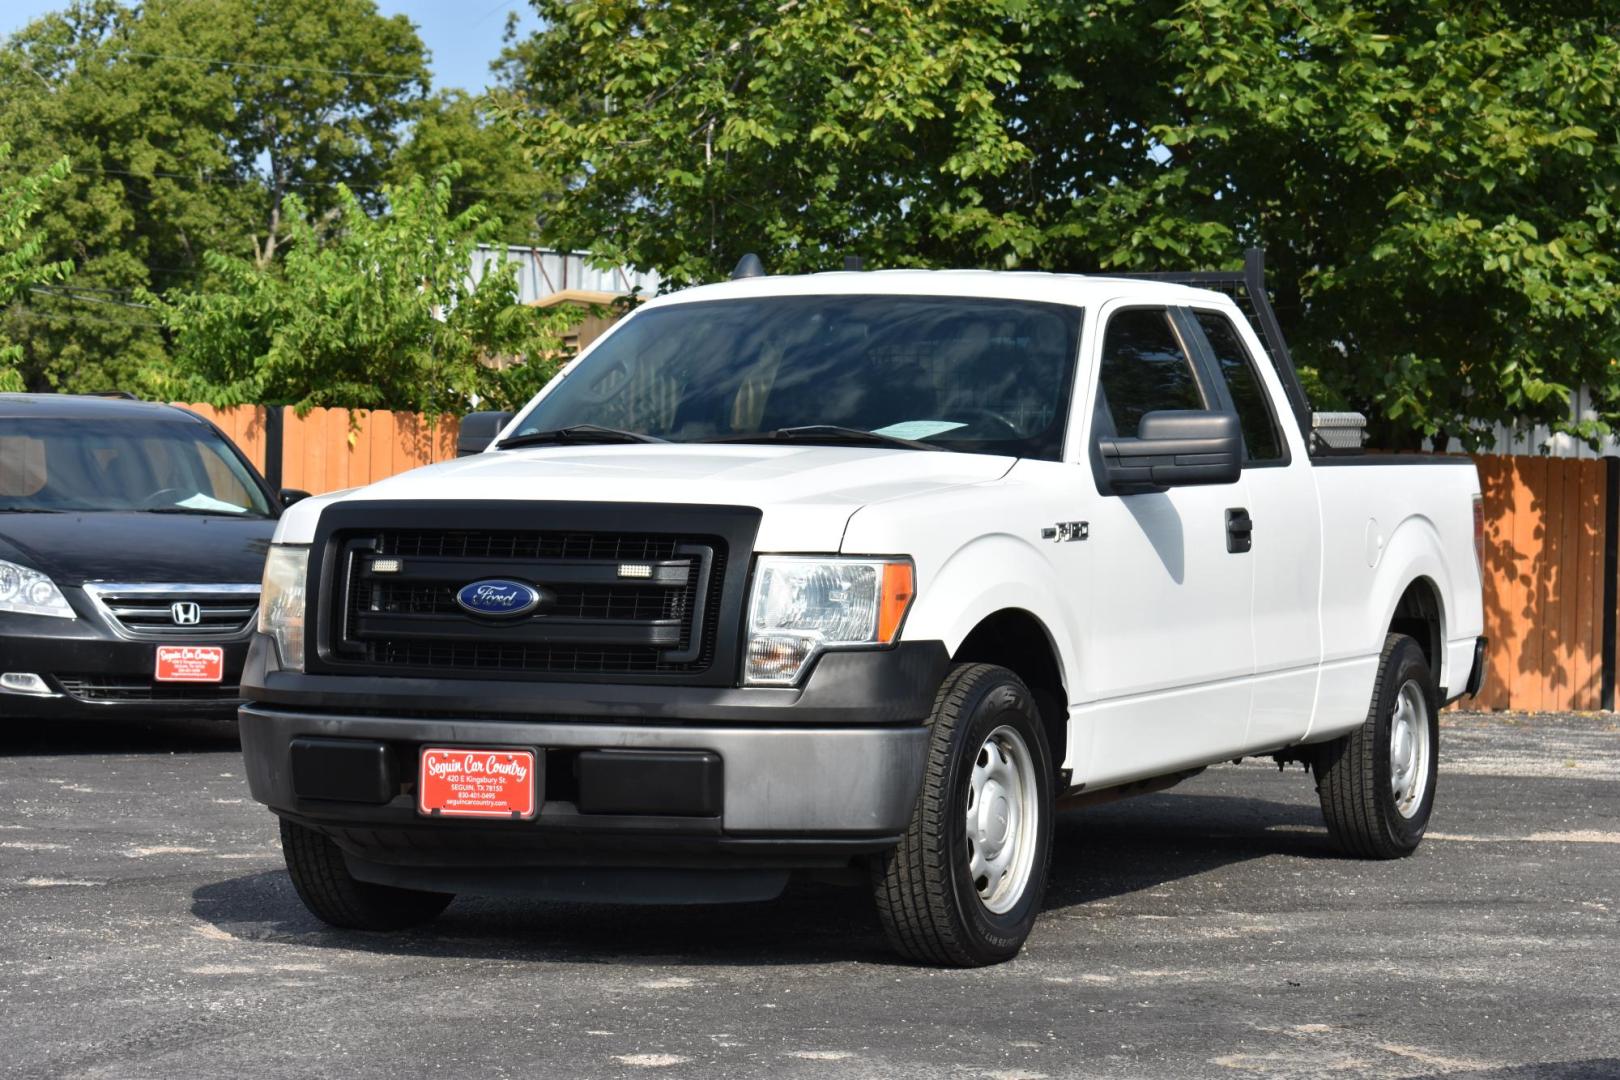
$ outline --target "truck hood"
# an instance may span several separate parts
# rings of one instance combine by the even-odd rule
[[[579,447],[546,447],[485,453],[414,470],[347,494],[343,500],[518,500],[735,505],[759,508],[765,513],[756,546],[761,551],[839,551],[848,518],[864,505],[995,480],[1007,473],[1017,459],[996,456],[863,447],[684,444],[615,444]],[[320,510],[330,499],[296,504],[284,517],[279,539],[285,542],[309,542]]]
[[[87,580],[146,583],[257,583],[261,579],[265,554],[276,521],[263,518],[248,519],[227,515],[174,515],[114,512],[66,513],[45,514],[0,513],[0,558],[19,562],[52,578],[59,585],[78,585]]]

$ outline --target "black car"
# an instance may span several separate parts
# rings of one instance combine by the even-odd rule
[[[257,612],[263,561],[283,500],[218,428],[185,409],[139,401],[57,395],[0,394],[0,718],[195,713],[234,715],[242,666]]]

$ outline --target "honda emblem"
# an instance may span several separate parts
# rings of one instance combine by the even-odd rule
[[[171,604],[171,617],[174,624],[180,626],[194,626],[201,623],[201,609],[198,603],[190,601],[179,601]]]

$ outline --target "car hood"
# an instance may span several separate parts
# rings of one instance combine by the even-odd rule
[[[48,575],[59,585],[78,585],[88,580],[133,583],[259,583],[267,546],[276,522],[268,519],[245,519],[226,516],[103,512],[24,513],[0,512],[0,558],[18,562]]]
[[[349,493],[343,500],[529,500],[754,506],[765,512],[756,546],[761,551],[837,551],[849,517],[864,505],[999,479],[1017,459],[996,456],[865,447],[731,444],[614,444],[578,447],[548,447],[488,452],[415,470]],[[289,542],[309,542],[323,501],[295,505],[284,518],[280,539]]]

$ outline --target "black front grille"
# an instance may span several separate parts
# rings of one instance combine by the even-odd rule
[[[122,676],[74,675],[57,675],[56,680],[65,692],[77,700],[94,703],[125,703],[142,702],[156,704],[206,702],[233,703],[239,700],[239,687],[235,685],[207,684],[159,683],[153,681]]]
[[[505,675],[680,674],[704,671],[713,662],[727,544],[719,537],[567,531],[391,529],[337,533],[330,660],[395,671]],[[515,580],[542,590],[546,600],[529,615],[496,619],[467,612],[456,600],[461,587],[488,577]]]

